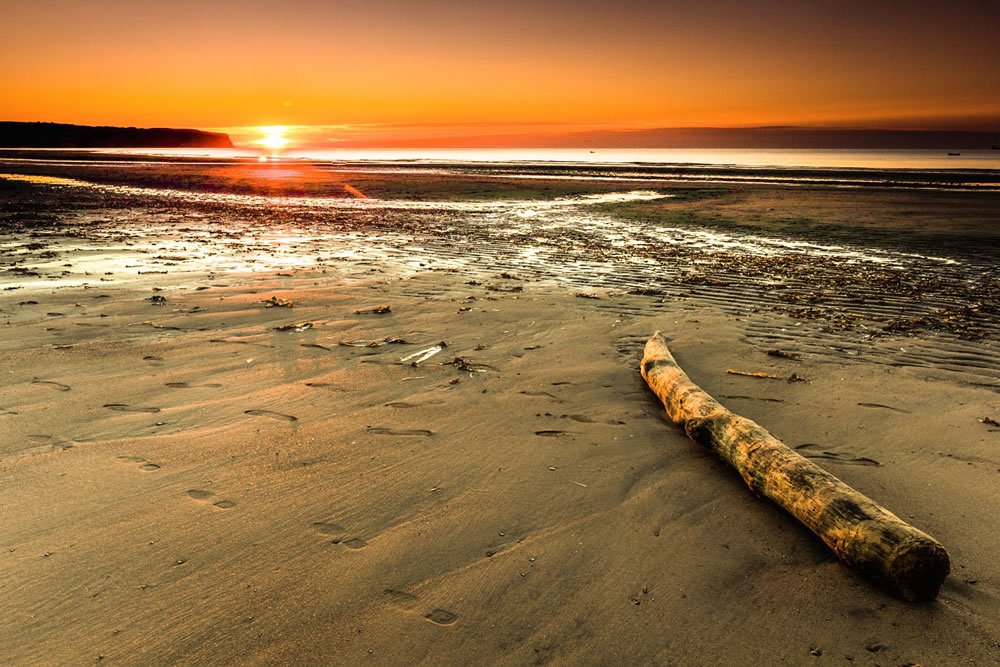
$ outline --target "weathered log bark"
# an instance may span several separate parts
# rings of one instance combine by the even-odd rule
[[[691,381],[672,356],[663,335],[659,331],[647,342],[641,366],[642,376],[663,403],[670,418],[682,427],[693,440],[711,449],[738,471],[753,492],[773,501],[794,516],[824,541],[843,562],[909,601],[933,600],[950,569],[948,553],[936,540],[907,523],[795,452],[753,421],[732,413]]]

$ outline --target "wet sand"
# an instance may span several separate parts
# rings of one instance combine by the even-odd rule
[[[750,269],[763,261],[691,245],[669,256],[675,265],[634,262],[555,262],[554,255],[594,252],[556,231],[531,246],[467,223],[456,210],[433,211],[435,227],[421,214],[362,210],[353,229],[328,211],[295,212],[268,226],[266,210],[231,209],[220,226],[218,206],[150,200],[125,204],[130,195],[55,193],[40,207],[34,185],[6,186],[5,289],[1,294],[0,460],[5,491],[0,499],[0,653],[11,664],[389,663],[736,663],[983,664],[1000,660],[994,508],[998,506],[1000,427],[979,421],[998,412],[992,312],[964,314],[969,327],[886,328],[907,298],[919,309],[930,294],[950,308],[975,305],[949,264],[924,259],[895,271],[880,305],[865,297],[835,318],[838,294],[812,306],[826,317],[794,317]],[[952,555],[952,573],[934,604],[900,602],[840,565],[817,539],[770,504],[754,498],[735,474],[669,424],[637,371],[643,342],[656,329],[667,331],[679,362],[702,388],[943,543]],[[780,259],[791,291],[880,264]],[[802,376],[809,382],[792,383],[726,374],[727,369]],[[791,360],[765,354],[776,346],[799,355]]]

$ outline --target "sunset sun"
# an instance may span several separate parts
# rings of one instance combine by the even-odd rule
[[[272,150],[278,150],[286,146],[290,141],[285,135],[287,128],[283,126],[265,126],[257,128],[264,136],[260,139],[254,142]]]

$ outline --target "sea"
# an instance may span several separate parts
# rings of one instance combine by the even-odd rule
[[[955,170],[1000,170],[1000,150],[973,150],[957,151],[914,149],[650,149],[450,148],[395,149],[391,148],[355,149],[293,149],[277,152],[251,148],[220,149],[216,148],[140,149],[100,149],[108,153],[223,159],[258,158],[345,162],[406,162],[422,164],[504,163],[611,165],[660,165],[762,168],[770,167],[790,169],[902,169],[946,171]]]
[[[31,150],[29,161],[57,163],[66,159],[92,161],[113,160],[120,165],[130,158],[147,163],[157,160],[208,161],[306,162],[371,171],[455,171],[518,178],[568,178],[621,180],[626,179],[731,183],[751,182],[791,185],[823,185],[845,187],[1000,190],[1000,150],[991,150],[775,149],[452,149],[347,149],[309,148],[274,151],[257,147],[227,148],[132,148]],[[24,151],[0,149],[0,163],[24,159]]]

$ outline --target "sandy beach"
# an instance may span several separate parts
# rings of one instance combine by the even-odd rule
[[[190,167],[151,182],[158,169],[4,163],[1,176],[0,407],[0,656],[6,664],[627,664],[992,664],[1000,661],[1000,569],[995,511],[1000,504],[1000,426],[1000,376],[997,193],[523,179],[468,175],[359,173],[287,165]],[[664,331],[681,366],[704,390],[945,545],[953,567],[935,603],[899,601],[839,563],[819,540],[773,505],[754,497],[736,474],[670,423],[638,373],[643,343],[656,330]],[[733,375],[727,369],[805,378],[800,383]]]

